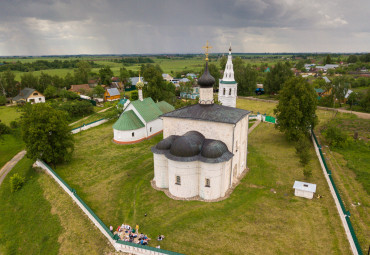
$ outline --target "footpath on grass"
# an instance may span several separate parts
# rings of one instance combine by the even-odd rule
[[[72,126],[77,123],[81,121],[85,120],[92,115],[88,115],[90,116],[87,116],[74,122],[69,124],[69,126]],[[104,112],[112,108],[113,107],[115,106],[111,106],[111,107],[106,108],[95,113],[92,114],[100,113]]]
[[[321,110],[335,111],[343,113],[350,113],[354,114],[358,117],[364,119],[370,119],[370,114],[368,113],[352,111],[347,110],[343,109],[330,108],[326,107],[318,106],[316,107]],[[246,97],[238,96],[238,98],[243,99],[255,101],[259,101],[273,103],[278,103],[278,100],[273,100],[261,99],[253,97]]]
[[[0,169],[0,186],[7,175],[11,170],[18,162],[18,161],[22,159],[26,153],[26,152],[27,151],[23,150],[17,154],[9,161]]]

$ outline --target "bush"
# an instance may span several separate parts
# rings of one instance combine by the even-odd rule
[[[133,101],[138,100],[138,91],[132,91],[130,96],[130,100]]]
[[[309,163],[311,155],[309,154],[310,143],[308,139],[304,134],[300,135],[298,140],[295,146],[297,155],[299,156],[300,160],[300,161],[303,165],[307,165]]]
[[[21,176],[17,173],[15,174],[11,177],[10,178],[11,191],[12,193],[17,191],[17,190],[21,189],[25,181],[25,178]]]
[[[312,176],[312,170],[309,168],[305,167],[303,170],[304,177],[307,179]]]
[[[15,129],[19,127],[19,123],[18,122],[14,120],[15,121],[11,121],[10,123],[10,127],[11,129]]]
[[[11,129],[6,125],[4,123],[0,122],[0,135],[7,134],[9,134],[11,131]]]
[[[0,105],[5,105],[7,101],[5,96],[1,95],[3,96],[0,96]]]
[[[326,130],[322,132],[326,140],[330,146],[342,148],[343,147],[347,144],[348,139],[346,134],[340,129],[334,126],[328,126]]]

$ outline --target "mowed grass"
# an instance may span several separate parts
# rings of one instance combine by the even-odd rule
[[[5,179],[0,188],[0,209],[1,213],[0,222],[0,254],[101,254],[105,254],[114,250],[108,243],[106,239],[84,214],[82,211],[60,187],[54,180],[43,172],[35,171],[32,167],[33,161],[26,158],[22,158]],[[26,183],[22,189],[14,193],[10,193],[10,178],[15,172],[26,178]]]
[[[2,123],[4,123],[9,126],[10,122],[16,120],[20,117],[22,113],[18,107],[14,106],[10,107],[6,106],[0,106],[0,119]]]
[[[23,140],[22,140],[19,128],[14,131],[13,129],[11,134],[6,134],[1,136],[0,141],[0,168],[4,166],[8,161],[25,147]],[[16,120],[20,117],[21,113],[16,107],[12,107],[0,106],[0,120],[4,123],[9,126],[10,122]]]
[[[76,146],[72,162],[57,167],[56,171],[67,181],[106,224],[116,227],[123,223],[140,226],[140,232],[147,233],[153,240],[159,234],[166,235],[163,242],[151,241],[152,246],[160,244],[162,248],[189,254],[294,254],[298,251],[303,254],[350,254],[349,246],[334,204],[317,160],[313,157],[309,167],[313,172],[313,177],[307,181],[318,184],[318,192],[325,198],[310,200],[294,197],[292,187],[295,180],[304,180],[302,167],[298,161],[293,144],[287,142],[282,134],[275,130],[272,124],[262,123],[250,135],[249,144],[248,165],[250,170],[228,199],[215,203],[209,203],[194,201],[176,201],[169,198],[162,192],[154,190],[149,183],[153,178],[153,156],[149,148],[162,139],[161,135],[135,145],[118,145],[113,143],[112,121],[95,128],[87,130],[75,136]]]
[[[238,108],[245,109],[253,112],[251,113],[253,114],[257,114],[258,112],[261,114],[266,114],[270,116],[275,116],[273,112],[273,110],[276,106],[278,104],[268,102],[258,101],[240,98],[238,98],[236,104],[237,102],[236,107]]]
[[[45,200],[42,188],[39,183],[40,174],[36,173],[31,167],[34,162],[24,157],[13,169],[4,180],[0,188],[0,209],[1,213],[0,222],[0,254],[58,254],[59,245],[58,241],[58,237],[62,231],[58,217],[51,213],[51,207],[49,202]],[[28,179],[22,189],[14,193],[10,193],[10,178],[15,172]]]

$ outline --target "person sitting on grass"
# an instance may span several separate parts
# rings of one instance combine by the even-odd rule
[[[163,235],[159,235],[157,239],[158,241],[162,241],[164,238],[164,236]]]

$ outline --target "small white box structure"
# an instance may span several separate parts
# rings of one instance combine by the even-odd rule
[[[295,181],[293,188],[295,189],[295,196],[303,197],[305,198],[312,199],[314,194],[316,191],[316,184],[307,183],[298,181]]]

